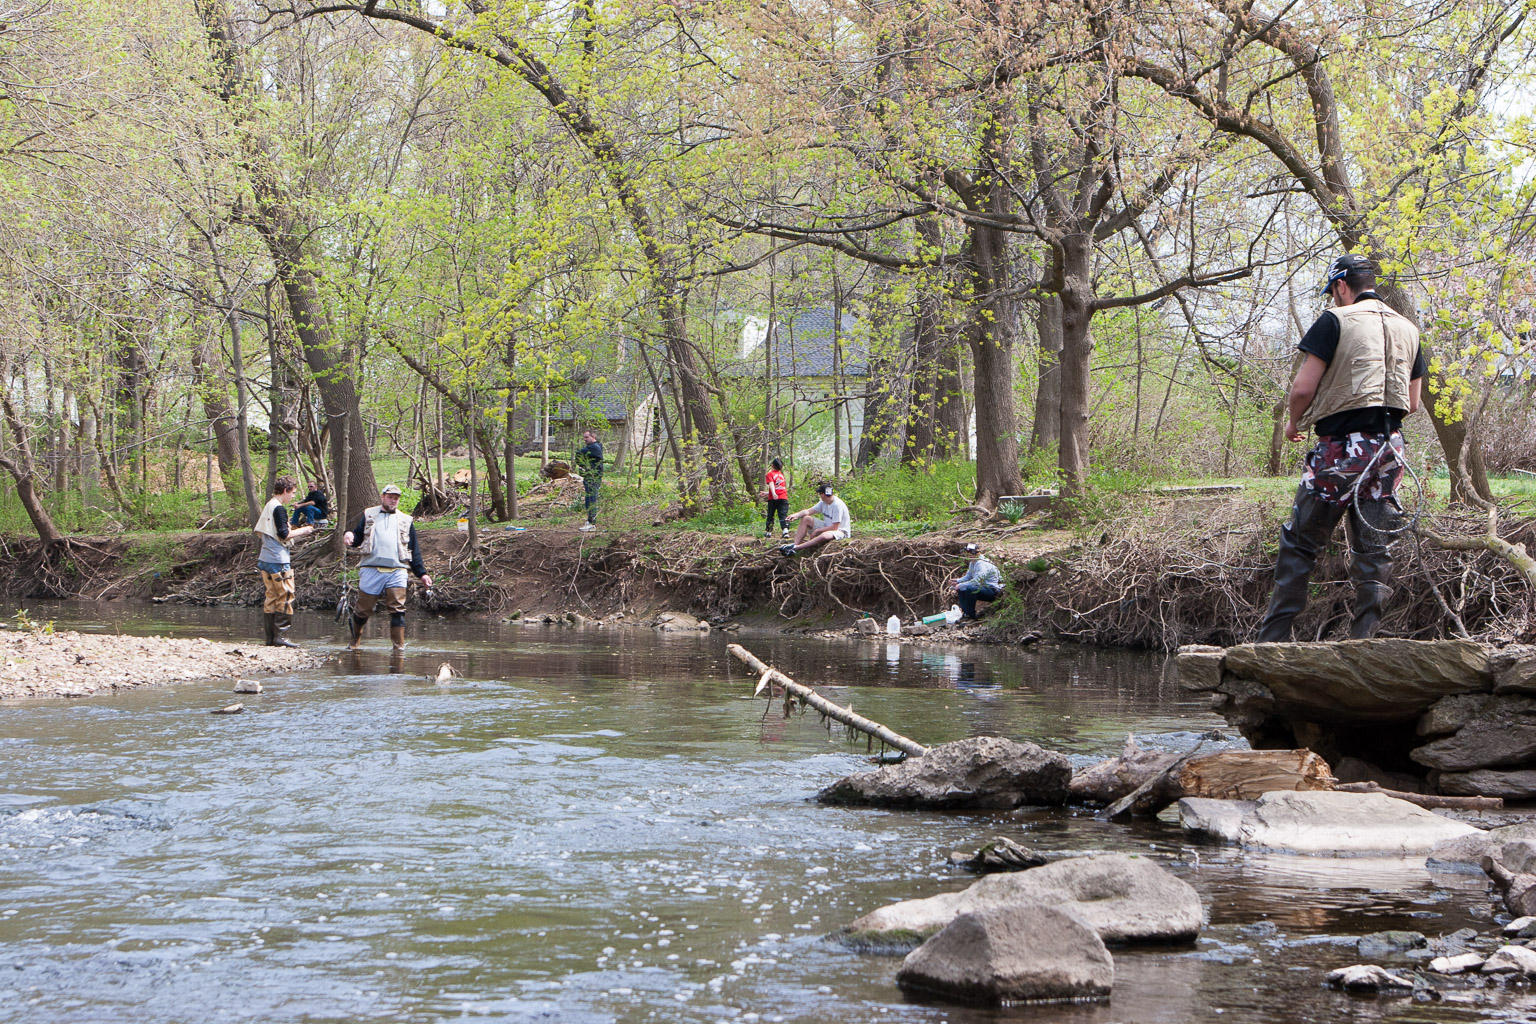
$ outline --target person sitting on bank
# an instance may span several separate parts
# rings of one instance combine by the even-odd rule
[[[980,618],[976,606],[978,601],[994,601],[1003,595],[1006,583],[998,567],[981,554],[977,545],[971,542],[965,549],[970,562],[968,569],[955,583],[955,600],[962,612],[962,620],[976,620]]]
[[[765,489],[758,494],[767,502],[767,516],[765,522],[764,540],[769,540],[772,536],[772,525],[776,513],[781,529],[781,539],[787,540],[789,536],[788,521],[788,485],[783,469],[782,461],[778,458],[774,458],[768,471],[765,476]]]
[[[403,648],[405,641],[405,616],[408,581],[407,569],[430,591],[432,579],[425,571],[413,518],[398,509],[401,491],[396,485],[388,485],[381,490],[379,504],[365,510],[355,525],[343,535],[348,547],[360,547],[363,557],[360,564],[359,595],[351,617],[351,650],[360,647],[364,628],[381,595],[390,614],[390,635],[394,648]]]
[[[273,482],[273,495],[263,508],[253,528],[261,540],[257,564],[265,589],[263,608],[265,642],[267,646],[298,647],[284,636],[292,623],[296,597],[295,576],[291,567],[290,543],[315,532],[312,526],[291,527],[287,507],[296,497],[297,481],[284,475]]]
[[[791,556],[835,540],[847,540],[851,535],[851,515],[847,506],[840,498],[836,497],[833,485],[827,481],[821,481],[816,488],[819,499],[817,504],[788,516],[789,520],[799,522],[794,542],[780,547],[781,554]]]
[[[327,495],[323,489],[324,484],[320,481],[313,481],[308,492],[303,500],[294,505],[294,512],[304,517],[309,526],[329,519],[328,511],[329,507]]]

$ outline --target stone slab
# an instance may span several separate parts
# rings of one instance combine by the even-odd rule
[[[1318,791],[1269,793],[1254,802],[1181,800],[1181,823],[1193,834],[1250,849],[1309,856],[1352,857],[1367,856],[1424,857],[1438,842],[1478,832],[1473,826],[1438,815],[1415,805],[1380,794],[1364,794]]]
[[[1234,676],[1267,686],[1278,704],[1294,710],[1319,712],[1323,721],[1388,721],[1410,719],[1422,714],[1444,696],[1490,690],[1493,682],[1485,646],[1472,641],[1422,641],[1399,639],[1379,639],[1312,643],[1274,643],[1237,645],[1226,650],[1224,669]]]

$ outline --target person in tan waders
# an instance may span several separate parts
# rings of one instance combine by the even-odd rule
[[[431,590],[432,578],[425,572],[413,518],[398,509],[401,492],[394,484],[382,488],[379,504],[365,510],[354,526],[344,534],[344,541],[350,547],[359,547],[363,556],[360,564],[359,595],[351,617],[351,649],[357,649],[361,643],[363,630],[381,595],[390,614],[390,635],[394,648],[403,648],[405,641],[405,617],[408,580],[407,571],[419,578],[425,588]]]
[[[282,476],[273,482],[273,495],[265,505],[253,527],[261,542],[257,564],[265,589],[263,608],[265,640],[267,646],[294,647],[299,646],[286,638],[286,634],[292,623],[296,597],[295,578],[290,559],[290,543],[316,532],[314,526],[291,526],[286,506],[295,499],[297,483],[292,477]]]

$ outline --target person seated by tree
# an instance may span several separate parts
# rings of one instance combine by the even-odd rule
[[[963,620],[975,620],[980,618],[976,608],[977,601],[994,601],[1003,595],[1006,583],[998,567],[981,554],[977,545],[973,543],[965,545],[970,564],[967,571],[955,581],[955,600],[961,610]]]
[[[316,480],[311,482],[310,488],[303,501],[294,505],[293,509],[295,514],[304,518],[309,526],[318,522],[328,520],[328,512],[329,500],[324,488],[323,482]]]
[[[835,540],[847,540],[851,535],[851,515],[847,506],[840,498],[836,497],[833,485],[825,480],[818,483],[816,491],[819,499],[817,504],[788,516],[789,520],[799,522],[794,542],[780,547],[781,554],[791,556]]]

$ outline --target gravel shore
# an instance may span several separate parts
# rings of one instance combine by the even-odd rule
[[[233,679],[254,674],[292,671],[318,664],[323,659],[307,651],[224,641],[84,633],[79,632],[0,631],[0,700],[36,697],[82,697],[104,692],[223,676]]]

